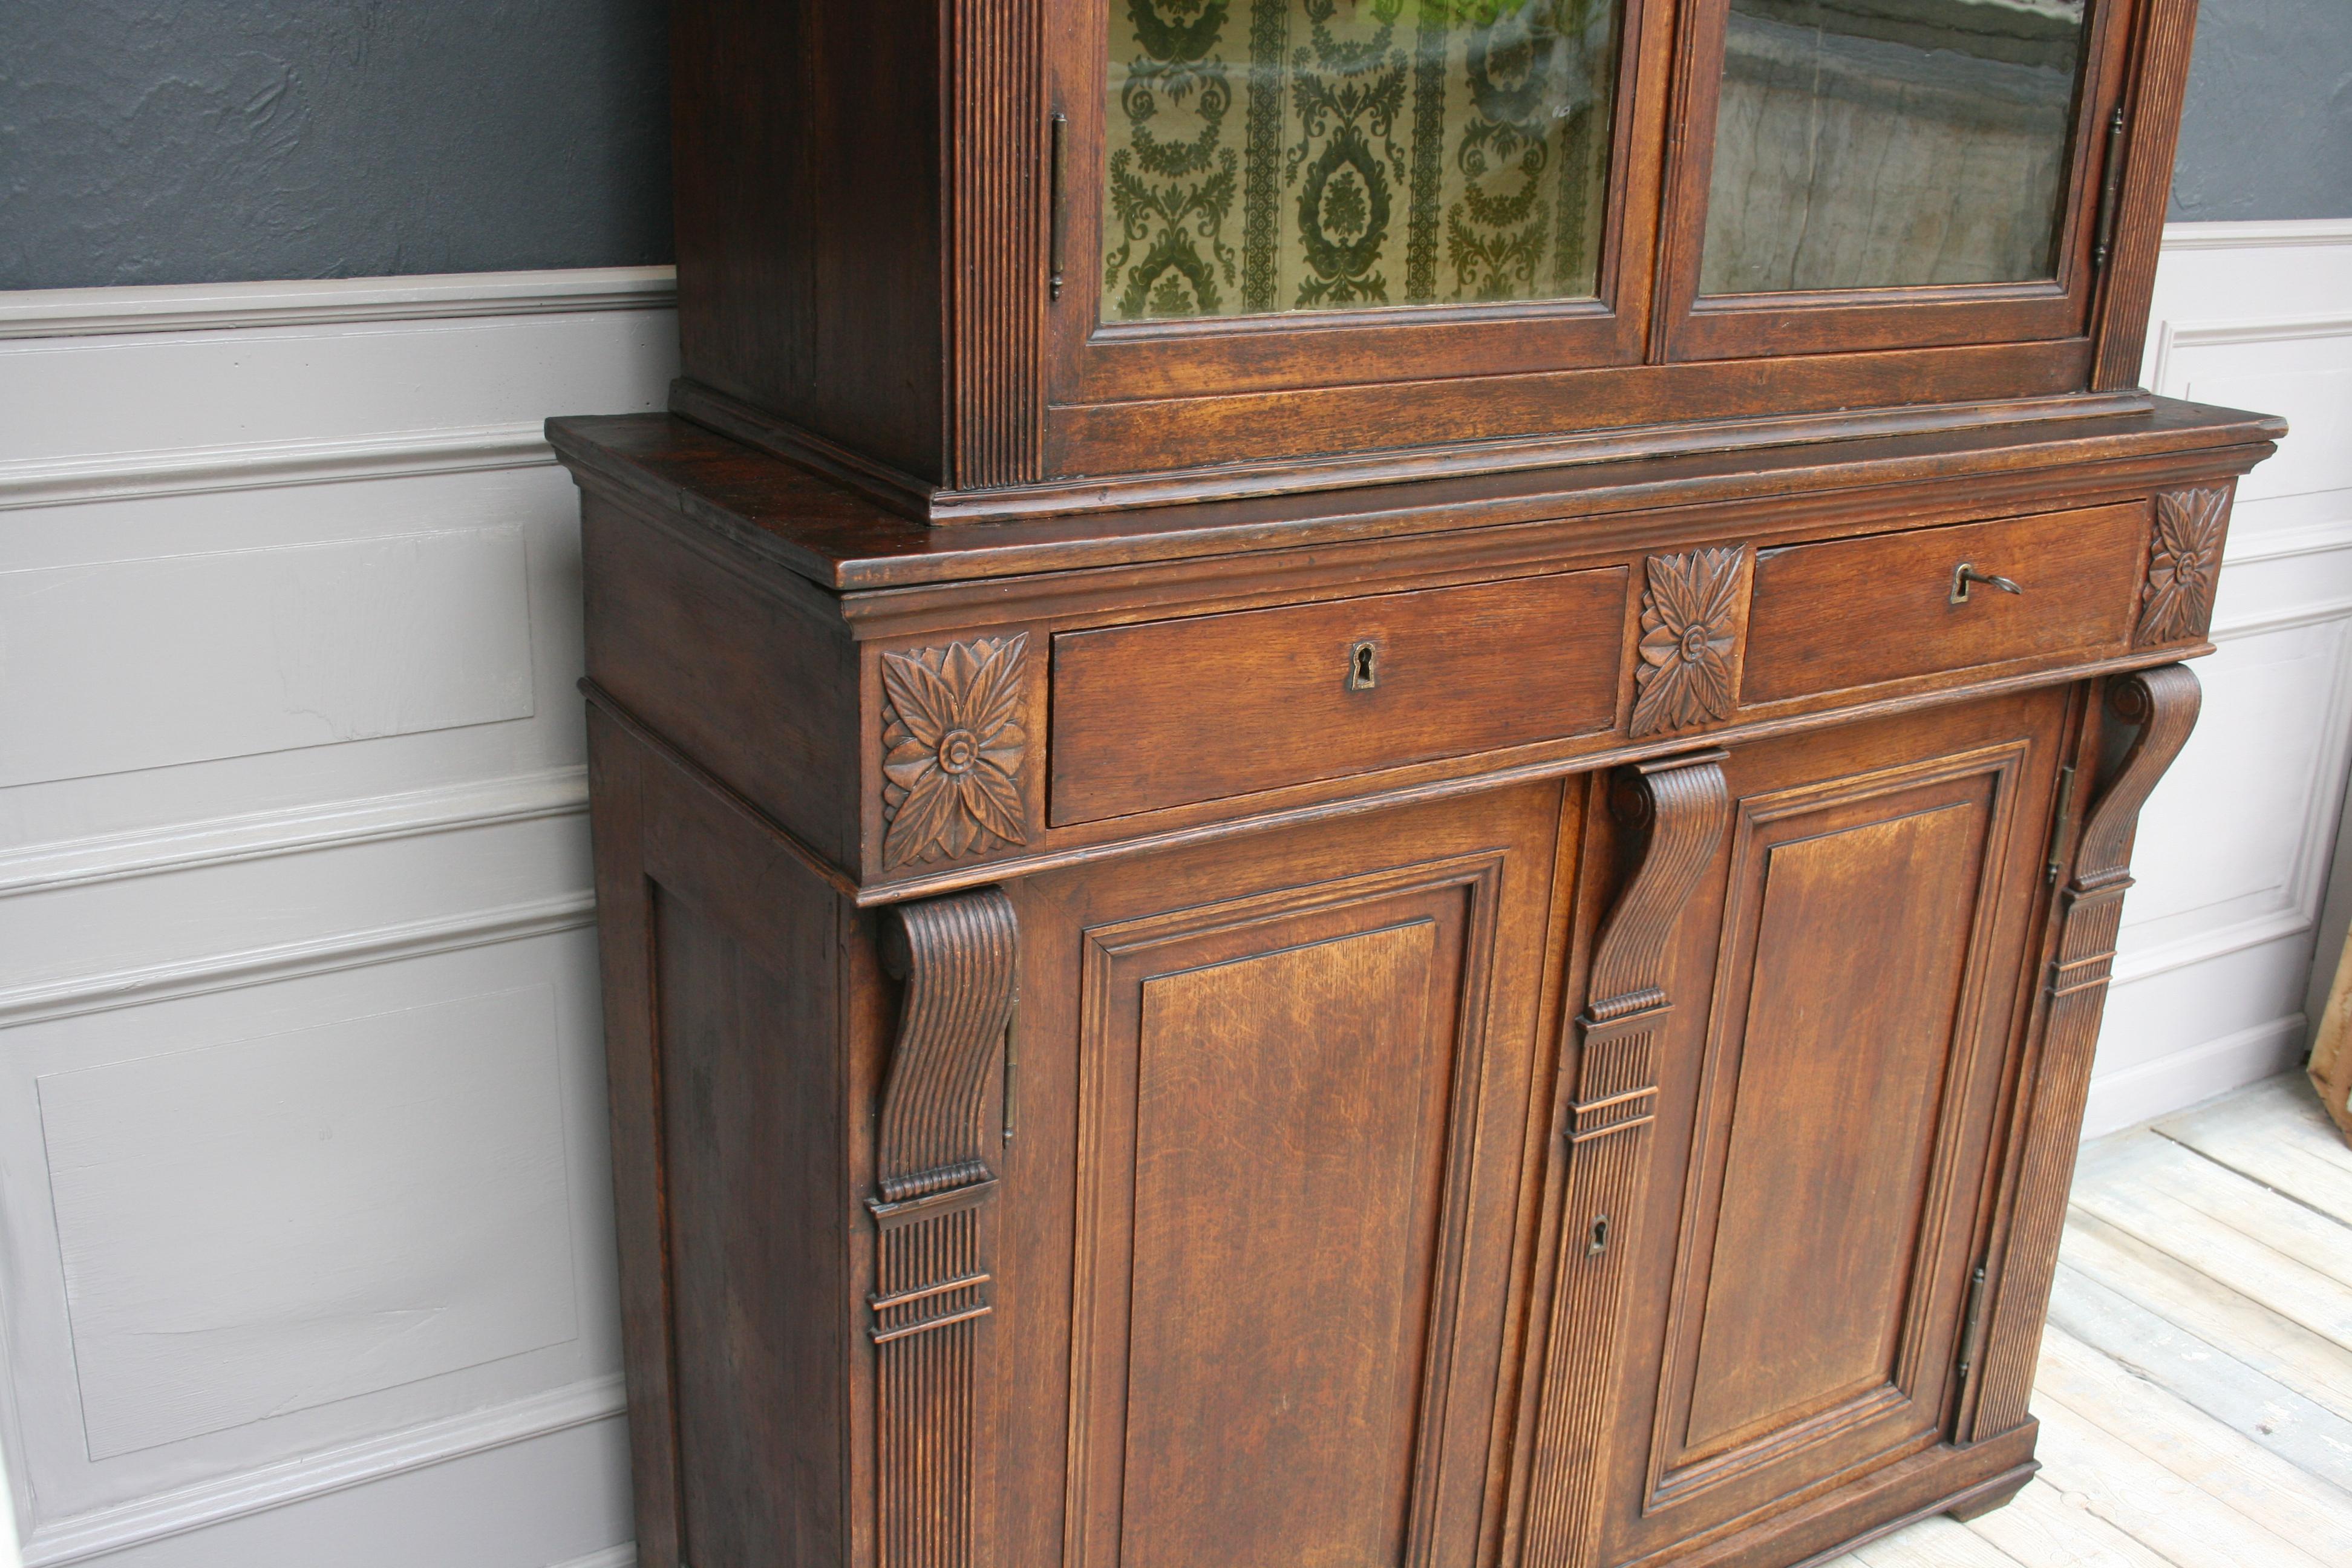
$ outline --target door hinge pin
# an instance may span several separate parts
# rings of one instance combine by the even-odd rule
[[[2067,831],[2076,778],[2076,768],[2072,764],[2060,768],[2045,868],[2045,883],[2052,888],[2057,885],[2063,872],[2062,850]]]
[[[1987,1295],[1988,1267],[1980,1262],[1974,1269],[1971,1278],[1957,1368],[1958,1375],[1966,1383],[1979,1358],[1984,1332]]]
[[[1066,187],[1067,118],[1058,111],[1051,114],[1049,156],[1049,299],[1058,300],[1062,296],[1065,285],[1067,241],[1067,191]]]
[[[2127,121],[2126,109],[2119,103],[2110,116],[2105,142],[2102,187],[2095,226],[2092,261],[2094,271],[2104,271],[2111,256],[2122,182],[2124,135]]]

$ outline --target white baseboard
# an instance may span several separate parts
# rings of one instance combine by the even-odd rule
[[[2234,1089],[2294,1068],[2303,1058],[2306,1022],[2301,1012],[2092,1079],[2084,1136],[2096,1137],[2138,1124]]]
[[[22,1546],[23,1568],[60,1568],[236,1520],[615,1418],[626,1406],[620,1378],[607,1377],[534,1399],[525,1400],[145,1500],[123,1507],[57,1521],[36,1530]]]

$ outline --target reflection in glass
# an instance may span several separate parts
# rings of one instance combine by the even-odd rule
[[[1596,289],[1616,67],[1620,0],[1108,0],[1110,15],[1102,316],[1105,321],[1459,301],[1591,297]]]
[[[2084,0],[1731,0],[1701,278],[1704,294],[2021,280],[2053,277],[2084,33]]]

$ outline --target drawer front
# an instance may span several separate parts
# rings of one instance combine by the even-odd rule
[[[1059,634],[1053,639],[1050,821],[1066,826],[1608,730],[1617,707],[1629,572],[1612,568]]]
[[[1791,547],[1759,554],[1755,568],[1742,699],[1749,705],[2021,659],[2120,653],[2127,649],[2149,535],[2147,507],[2134,503]],[[1963,564],[2016,584],[2016,594],[1980,582],[1970,585],[1965,603],[1952,603],[1956,573]]]

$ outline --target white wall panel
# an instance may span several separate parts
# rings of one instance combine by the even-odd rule
[[[0,787],[529,718],[534,704],[524,542],[519,528],[502,527],[34,568],[0,574]]]
[[[2153,391],[2284,416],[2293,428],[2279,453],[2242,483],[2214,616],[2215,655],[2195,666],[2207,695],[2199,728],[2146,810],[2091,1098],[2089,1131],[2110,1131],[2294,1066],[2305,1047],[2305,997],[2322,931],[2352,751],[2352,222],[2177,226],[2168,230],[2152,317],[2146,379]]]
[[[577,495],[539,435],[547,415],[657,408],[676,361],[668,276],[654,270],[0,297],[0,1434],[30,1566],[521,1568],[578,1561],[622,1568],[629,1530],[581,740]]]
[[[578,1332],[552,994],[543,985],[325,1024],[282,1035],[47,1075],[36,1080],[88,1453],[105,1458],[412,1383],[567,1342]]]

